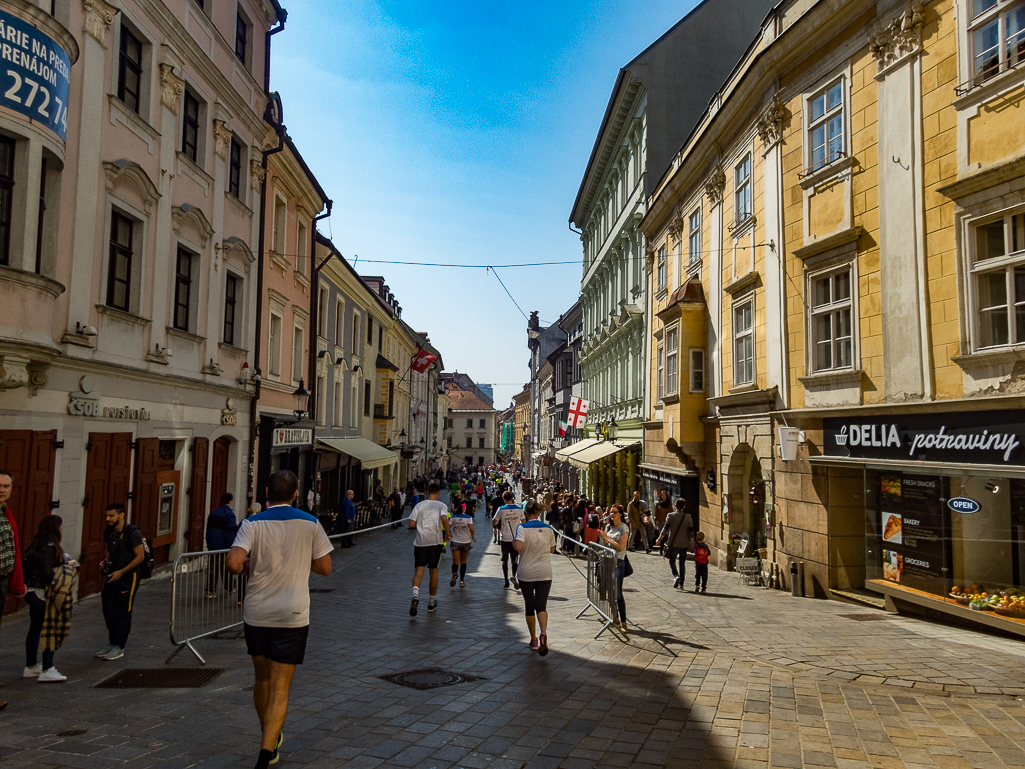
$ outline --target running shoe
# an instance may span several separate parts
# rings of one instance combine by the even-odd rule
[[[436,609],[438,605],[439,602],[435,600],[435,601],[429,603],[428,607],[428,611],[429,613],[433,613]]]
[[[510,584],[507,580],[503,585],[504,589],[508,589],[510,588]]]
[[[460,581],[460,586],[461,588],[465,588],[466,586],[466,582],[464,581]]]
[[[518,580],[514,577],[511,577],[511,582],[514,588],[514,589],[519,590],[520,588]]]
[[[43,672],[40,664],[37,664],[33,666],[27,666],[24,668],[23,677],[26,678],[38,678],[41,673]]]
[[[113,647],[114,648],[112,644],[108,644],[104,649],[99,651],[94,654],[95,658],[103,658],[112,651]]]
[[[681,584],[682,580],[678,575],[674,580],[673,587],[675,588],[679,588]]]
[[[537,650],[539,646],[539,644],[538,640],[534,639],[529,642],[529,648],[532,650]]]
[[[40,674],[37,681],[41,683],[52,682],[63,682],[67,681],[67,677],[59,673],[59,672],[55,667],[51,667]]]
[[[455,587],[457,580],[457,576],[453,575],[450,581],[450,587]]]
[[[114,645],[111,649],[106,655],[101,658],[105,660],[111,661],[124,657],[124,652],[122,648],[118,646]]]
[[[413,597],[411,603],[410,609],[408,614],[415,617],[417,614],[417,608],[419,601],[417,597]]]
[[[541,633],[539,637],[539,656],[546,656],[548,652],[548,641],[546,633]]]

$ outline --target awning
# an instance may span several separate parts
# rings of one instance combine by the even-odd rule
[[[605,441],[592,446],[569,457],[570,464],[580,470],[587,470],[590,464],[632,446],[638,445],[641,441]]]
[[[348,455],[357,459],[361,462],[363,469],[373,469],[389,465],[398,461],[398,453],[389,450],[362,437],[352,437],[348,438],[317,438],[317,448],[325,447],[329,450]]]
[[[572,444],[559,450],[554,457],[561,461],[568,461],[568,457],[593,446],[600,442],[594,438],[587,438]]]
[[[652,463],[639,463],[638,467],[643,471],[647,470],[649,473],[666,475],[671,476],[696,477],[698,474],[688,468],[681,466],[676,468],[668,466]]]

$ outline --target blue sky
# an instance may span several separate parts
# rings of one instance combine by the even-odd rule
[[[477,381],[496,383],[496,407],[503,409],[529,376],[525,320],[494,276],[483,269],[460,269],[368,263],[372,260],[473,264],[567,261],[572,264],[500,270],[502,279],[524,312],[538,310],[543,321],[553,321],[577,299],[581,274],[579,237],[567,228],[568,216],[618,70],[689,11],[697,0],[619,3],[596,0],[500,3],[422,0],[289,1],[286,31],[274,37],[271,86],[282,94],[287,129],[334,204],[332,218],[320,227],[363,275],[382,274],[403,306],[403,319],[426,333],[443,355],[446,369],[466,372]]]

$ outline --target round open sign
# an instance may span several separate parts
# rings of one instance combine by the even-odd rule
[[[981,508],[980,503],[973,499],[961,497],[948,499],[947,505],[952,510],[964,514],[970,514],[979,512]]]

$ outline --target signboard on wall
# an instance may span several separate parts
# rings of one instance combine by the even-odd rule
[[[1025,413],[1017,411],[976,412],[827,418],[823,420],[823,454],[833,457],[898,460],[905,462],[920,461],[1017,466],[1025,466]]]
[[[934,592],[948,573],[947,550],[949,515],[942,497],[942,478],[935,476],[906,475],[898,473],[881,474],[879,476],[879,528],[883,552],[883,575],[885,579],[913,588]]]
[[[0,106],[19,113],[45,126],[58,135],[62,141],[66,140],[68,99],[71,62],[69,55],[60,44],[30,24],[5,11],[0,10]]]
[[[273,431],[272,445],[276,448],[279,447],[308,445],[312,443],[313,435],[312,429],[296,428],[278,428]]]

